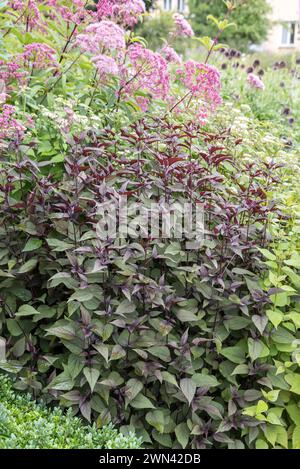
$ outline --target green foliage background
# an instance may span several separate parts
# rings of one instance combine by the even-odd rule
[[[266,39],[269,27],[267,15],[270,10],[267,0],[248,0],[237,7],[230,16],[230,20],[236,24],[237,28],[232,27],[225,30],[222,36],[222,41],[239,50],[247,50],[252,44],[260,44]],[[197,0],[189,0],[190,16],[195,33],[199,36],[207,36],[214,37],[216,32],[215,27],[211,22],[207,21],[207,17],[210,13],[217,18],[223,18],[227,10],[226,6],[222,0],[211,0],[207,1]]]
[[[126,437],[121,434],[111,425],[106,426],[101,429],[97,429],[95,425],[91,426],[85,425],[81,419],[73,416],[71,408],[65,415],[60,408],[47,408],[44,403],[37,403],[28,395],[21,395],[13,389],[13,382],[3,375],[0,375],[0,449],[100,449],[102,448],[113,449],[117,448],[122,449],[135,449],[140,447],[140,441],[132,434]]]

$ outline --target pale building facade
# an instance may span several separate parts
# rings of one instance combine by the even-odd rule
[[[263,44],[258,47],[254,47],[254,49],[268,51],[274,53],[284,53],[296,51],[300,51],[300,0],[268,0],[271,7],[270,18],[271,26],[268,38]],[[156,0],[154,8],[155,12],[178,12],[186,16],[189,15],[188,0]]]
[[[300,0],[269,0],[272,11],[270,15],[270,18],[272,25],[267,41],[260,47],[264,50],[276,53],[283,53],[296,51],[300,51]]]
[[[189,11],[188,8],[188,0],[156,0],[155,8],[159,9],[161,11],[170,12],[174,12],[172,13],[178,12],[184,15],[187,15]]]

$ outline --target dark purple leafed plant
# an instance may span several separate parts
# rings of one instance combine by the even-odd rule
[[[3,162],[0,171],[0,282],[2,336],[7,338],[8,362],[4,368],[17,374],[19,389],[31,389],[78,411],[88,420],[96,419],[99,426],[111,420],[124,431],[131,429],[143,437],[145,445],[198,448],[251,446],[261,423],[242,414],[243,409],[260,399],[260,383],[271,366],[261,355],[258,344],[267,342],[269,333],[263,307],[270,301],[258,282],[262,267],[258,247],[268,243],[268,219],[275,206],[267,200],[267,192],[276,182],[276,165],[272,163],[248,163],[233,158],[229,149],[239,144],[227,130],[217,135],[207,133],[195,123],[175,124],[166,119],[143,119],[118,133],[108,129],[80,136],[70,143],[69,155],[61,169],[62,179],[46,174],[43,166],[24,157],[20,163]],[[198,249],[186,249],[186,239],[163,239],[159,237],[129,237],[122,244],[113,239],[101,240],[97,233],[100,206],[125,195],[130,203],[188,202],[204,207],[205,239]]]

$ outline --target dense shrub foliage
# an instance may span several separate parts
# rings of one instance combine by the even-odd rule
[[[6,339],[7,359],[0,367],[15,376],[14,387],[69,408],[100,428],[112,422],[125,436],[134,431],[147,447],[232,448],[299,447],[299,305],[299,211],[299,194],[294,187],[300,170],[292,162],[298,133],[286,130],[285,113],[278,117],[274,131],[268,124],[268,83],[257,64],[247,70],[240,52],[224,49],[218,41],[222,32],[228,28],[234,4],[227,2],[228,19],[214,22],[218,30],[216,39],[200,38],[205,58],[184,61],[173,47],[180,38],[195,40],[192,28],[182,16],[175,15],[166,43],[155,53],[133,31],[145,9],[142,0],[90,2],[40,1],[33,1],[29,12],[27,2],[11,2],[1,14],[6,28],[1,39],[0,76],[2,82],[0,148],[0,282],[1,336]],[[147,233],[141,215],[139,230],[133,223],[125,239],[101,238],[101,208],[123,197],[146,208],[153,203],[172,206],[174,219],[180,218],[176,208],[186,202],[203,207],[205,238],[196,249],[189,248],[187,235],[182,239]],[[297,80],[296,72],[276,66],[280,78],[286,72],[285,89],[276,98],[276,110]],[[132,436],[111,445],[138,444]],[[116,433],[107,426],[102,432]]]
[[[3,310],[6,316],[5,335],[12,334],[8,344],[8,354],[21,377],[20,387],[46,388],[50,394],[80,409],[83,415],[90,420],[92,412],[99,414],[98,423],[115,422],[140,430],[146,442],[154,440],[171,447],[174,436],[186,447],[190,437],[195,447],[210,444],[238,444],[225,434],[229,429],[248,428],[248,418],[242,416],[241,409],[260,394],[256,389],[257,377],[265,373],[265,365],[253,363],[267,352],[261,339],[267,320],[262,310],[269,298],[258,285],[256,276],[260,271],[258,246],[265,243],[267,218],[274,205],[266,200],[267,187],[274,182],[275,165],[235,162],[222,143],[231,136],[206,134],[197,125],[173,126],[160,120],[149,125],[143,120],[117,135],[110,131],[94,137],[86,146],[76,139],[66,163],[63,180],[51,184],[50,178],[41,177],[29,159],[24,166],[10,163],[7,170],[2,170],[3,179],[10,181],[2,220],[1,239],[3,245],[2,268],[7,271],[9,261],[13,266],[2,286]],[[146,238],[134,238],[120,246],[113,240],[98,240],[96,227],[97,219],[96,204],[116,198],[116,191],[141,202],[167,200],[172,203],[184,198],[205,204],[207,238],[200,250],[187,252],[184,242]],[[204,424],[205,414],[211,421],[207,430]]]
[[[35,402],[28,396],[21,396],[15,393],[12,389],[12,383],[5,377],[1,374],[0,379],[0,449],[51,449],[55,448],[62,449],[89,449],[100,448],[115,449],[113,448],[135,449],[140,448],[140,441],[132,435],[126,437],[119,433],[110,425],[104,427],[100,430],[93,426],[85,426],[79,418],[72,416],[71,409],[64,415],[61,409],[57,408],[50,410],[43,405]]]

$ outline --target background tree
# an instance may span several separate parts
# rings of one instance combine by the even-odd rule
[[[152,6],[154,5],[155,1],[156,0],[144,0],[147,11],[149,11]]]
[[[248,0],[241,3],[232,13],[230,17],[230,22],[234,22],[238,27],[231,27],[224,31],[222,35],[222,41],[240,50],[247,50],[251,45],[260,44],[266,39],[270,24],[268,18],[268,14],[271,10],[267,0]],[[227,8],[223,0],[189,0],[189,4],[191,20],[195,33],[199,36],[214,36],[216,31],[214,24],[206,19],[209,13],[219,19],[225,16]]]

